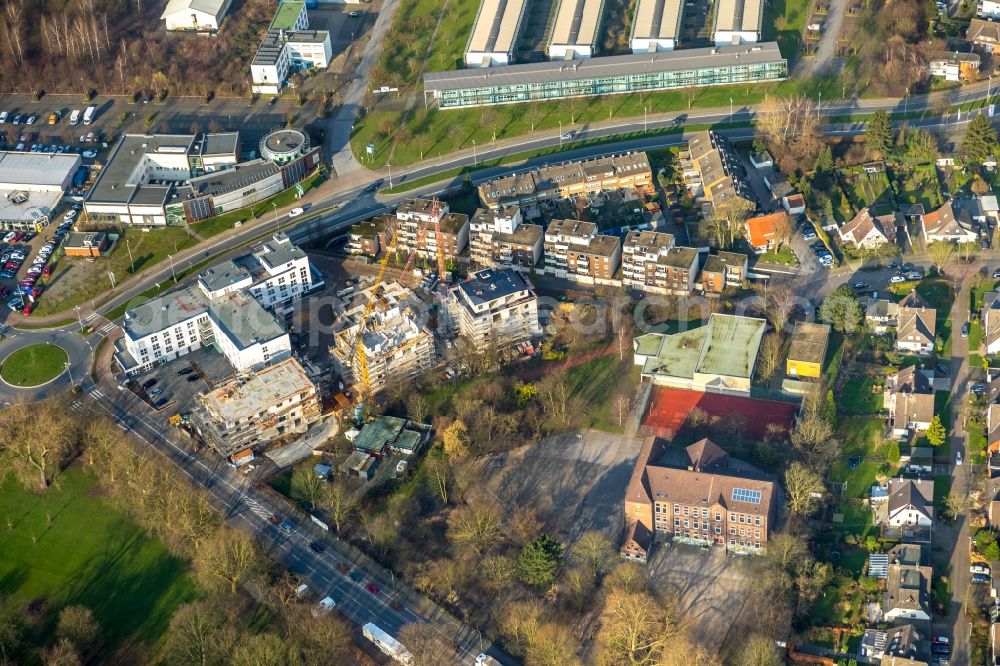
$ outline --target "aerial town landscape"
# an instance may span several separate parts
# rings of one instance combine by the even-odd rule
[[[619,666],[1000,665],[1000,370],[1000,112],[1000,0],[0,0],[0,664]]]

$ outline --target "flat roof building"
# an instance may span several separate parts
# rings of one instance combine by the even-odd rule
[[[604,0],[559,0],[547,48],[547,56],[553,60],[569,60],[594,57],[596,50],[599,30],[604,8]]]
[[[513,65],[495,69],[467,69],[423,74],[425,105],[446,109],[551,100],[599,95],[626,94],[635,92],[782,80],[787,77],[787,64],[774,41],[755,45],[692,49],[651,54],[639,54]]]
[[[526,0],[483,0],[479,8],[465,52],[464,60],[467,67],[486,67],[512,64],[515,45],[526,8]]]
[[[819,378],[822,373],[822,369],[827,350],[831,327],[827,324],[822,324],[807,322],[797,322],[793,331],[789,351],[786,362],[786,370],[787,374],[798,377]]]
[[[485,349],[492,345],[502,348],[524,342],[541,334],[538,320],[537,297],[531,285],[525,277],[512,269],[485,269],[472,274],[465,280],[451,289],[448,311],[453,331],[464,337],[478,349]]]
[[[0,228],[8,230],[39,230],[48,224],[51,214],[72,184],[73,178],[81,165],[81,156],[73,154],[47,154],[0,151]]]
[[[630,38],[630,47],[633,54],[667,51],[672,51],[675,47],[680,34],[683,11],[683,0],[637,0]]]
[[[713,41],[718,47],[758,42],[760,37],[763,21],[763,15],[764,5],[763,0],[720,0],[715,9],[715,18],[713,28]]]
[[[169,31],[187,31],[214,32],[218,30],[231,5],[232,0],[170,0],[159,18],[165,22],[165,29]]]
[[[313,68],[322,69],[327,68],[332,57],[332,49],[329,31],[298,29],[293,30],[277,29],[269,29],[259,47],[251,64],[252,92],[275,95],[280,93],[290,75],[300,70]]]

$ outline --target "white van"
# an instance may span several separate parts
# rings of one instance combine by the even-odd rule
[[[81,115],[81,110],[77,109],[72,110],[69,122],[70,122],[70,125],[75,125],[79,124]]]
[[[3,124],[7,122],[8,118],[8,112],[4,111],[0,113],[0,124]]]

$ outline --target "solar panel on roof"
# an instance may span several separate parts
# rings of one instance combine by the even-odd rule
[[[756,504],[760,504],[762,492],[757,490],[751,490],[739,488],[734,488],[732,494],[733,501],[735,501]]]

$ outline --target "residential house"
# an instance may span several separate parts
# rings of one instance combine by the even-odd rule
[[[478,267],[489,268],[495,267],[502,268],[510,267],[521,270],[531,270],[537,265],[542,256],[544,235],[543,229],[540,225],[524,223],[522,209],[516,205],[477,209],[470,221],[469,243],[471,260]]]
[[[669,294],[688,294],[694,289],[698,260],[698,252],[693,248],[674,246],[674,235],[653,231],[628,231],[625,239],[622,259],[623,285],[648,293]]]
[[[653,187],[653,175],[645,152],[635,152],[557,164],[492,179],[478,186],[479,197],[483,205],[493,209],[506,205],[527,205],[567,198],[577,195],[588,195],[613,190],[628,190],[640,196]]]
[[[966,33],[966,39],[973,44],[973,48],[991,54],[1000,44],[1000,24],[991,20],[984,20],[977,18],[973,18],[970,23]]]
[[[802,321],[796,323],[792,335],[788,355],[786,359],[786,373],[791,376],[802,378],[818,378],[822,375],[823,363],[826,355],[831,328],[829,324],[820,324]]]
[[[709,254],[702,270],[701,281],[702,288],[705,293],[722,293],[726,287],[740,287],[746,278],[748,269],[748,258],[745,254],[723,251],[719,251],[718,254]]]
[[[929,559],[929,549],[918,544],[906,543],[901,543],[894,546],[887,551],[887,555],[889,563],[911,566],[927,566]]]
[[[621,264],[622,250],[621,240],[616,236],[597,235],[597,225],[593,223],[567,219],[551,221],[544,232],[544,272],[559,277],[588,284],[611,281]]]
[[[448,304],[448,315],[451,331],[466,338],[475,349],[486,349],[493,345],[502,348],[508,345],[515,345],[542,335],[538,320],[537,297],[531,285],[523,275],[512,269],[485,269],[470,275],[468,279],[455,285],[450,292]]]
[[[744,222],[748,241],[755,253],[760,254],[776,249],[790,228],[787,212],[783,211],[749,218]]]
[[[685,161],[690,161],[690,169],[685,169],[686,183],[691,194],[696,197],[704,197],[717,210],[723,210],[728,206],[745,204],[752,208],[757,205],[740,159],[728,139],[712,131],[703,131],[694,134],[688,143],[688,152]]]
[[[930,603],[932,574],[932,567],[895,564],[890,563],[883,601],[883,617],[887,622],[921,620],[930,621]]]
[[[791,195],[795,192],[794,188],[781,171],[774,170],[763,175],[764,182],[775,198],[780,199]]]
[[[633,339],[634,364],[642,366],[641,377],[658,385],[694,390],[745,394],[749,392],[760,344],[766,329],[765,319],[713,313],[706,325],[674,334],[645,334]]]
[[[388,243],[391,238],[391,233],[385,219],[382,217],[358,223],[351,226],[348,236],[347,250],[349,254],[367,256],[373,258],[378,257],[383,248],[387,247]]]
[[[984,294],[984,303],[981,313],[981,320],[983,328],[983,343],[986,354],[991,356],[1000,354],[1000,292],[992,291]]]
[[[933,58],[929,61],[929,72],[932,77],[940,77],[950,82],[973,81],[977,80],[981,60],[979,54],[972,53],[949,52]]]
[[[804,215],[806,211],[806,207],[805,200],[802,194],[796,193],[782,198],[782,204],[786,212],[792,216],[797,216]]]
[[[860,662],[872,664],[881,664],[884,656],[895,657],[903,659],[919,659],[924,652],[923,647],[924,637],[913,624],[907,624],[883,630],[877,629],[868,629],[864,632],[858,654]]]
[[[977,7],[976,16],[981,19],[990,20],[1000,18],[1000,0],[979,0]]]
[[[169,31],[189,31],[212,32],[217,31],[230,7],[232,0],[170,0],[159,18],[165,22],[165,29]]]
[[[936,210],[922,215],[921,222],[924,237],[927,242],[938,242],[938,241],[963,243],[976,241],[978,236],[972,227],[971,217],[965,209],[955,207],[950,199]]]
[[[883,527],[898,528],[906,528],[910,527],[927,528],[932,527],[934,514],[933,499],[934,481],[929,479],[911,479],[893,478],[888,481],[889,491],[889,496],[884,516],[880,515],[880,521]]]
[[[351,443],[355,451],[380,459],[393,453],[409,456],[415,454],[430,438],[430,426],[401,418],[388,416],[379,416],[364,425]]]
[[[933,352],[936,336],[936,310],[927,306],[914,290],[902,301],[898,305],[897,311],[896,346],[898,350],[921,354],[929,354]]]
[[[883,396],[883,406],[888,412],[889,428],[895,437],[906,437],[928,429],[935,412],[935,404],[932,371],[921,370],[914,366],[909,366],[886,378]]]
[[[718,545],[735,552],[761,553],[765,550],[771,532],[775,527],[779,491],[774,479],[741,461],[732,458],[711,440],[703,439],[683,449],[671,446],[663,438],[646,437],[639,455],[623,501],[627,526],[621,554],[625,559],[637,559],[647,554],[653,538],[671,538],[676,541],[706,545]]]
[[[874,333],[879,334],[884,333],[890,330],[894,330],[898,322],[898,304],[887,299],[870,299],[865,309],[865,318],[866,324]]]
[[[447,203],[440,202],[436,199],[412,198],[404,199],[395,212],[396,221],[397,249],[403,252],[414,252],[418,256],[437,262],[440,248],[445,260],[454,261],[465,251],[469,241],[469,220],[467,215],[450,212]]]
[[[862,208],[853,219],[847,222],[838,229],[841,242],[850,244],[857,248],[871,249],[886,244],[894,243],[896,238],[896,226],[903,223],[898,213],[881,216],[873,216],[869,208]]]

